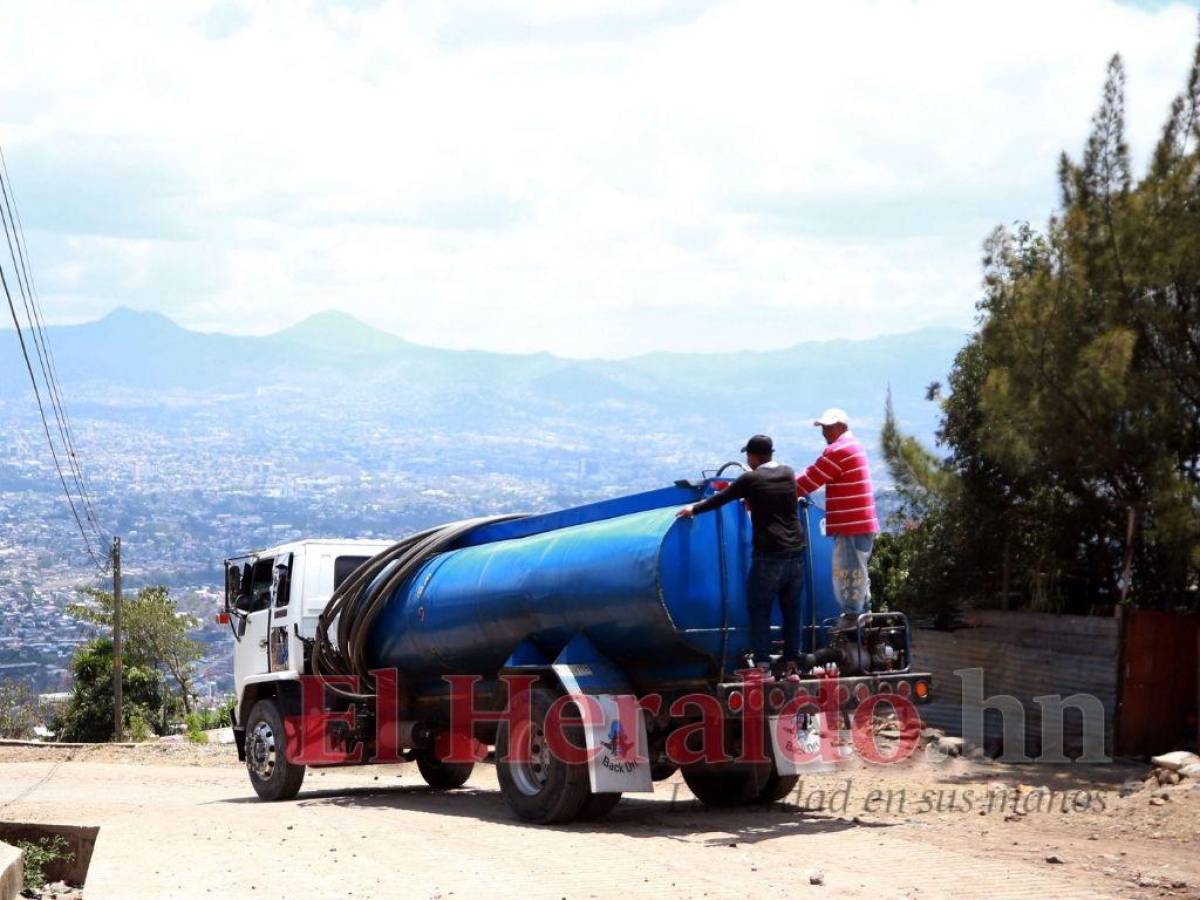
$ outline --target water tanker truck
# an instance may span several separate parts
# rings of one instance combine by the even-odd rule
[[[908,622],[897,612],[867,614],[845,623],[831,591],[831,549],[819,507],[803,501],[799,511],[807,536],[801,674],[774,680],[746,671],[750,640],[745,586],[752,555],[750,519],[739,502],[687,521],[674,512],[725,486],[720,474],[661,489],[539,515],[473,520],[422,532],[400,542],[303,540],[227,560],[225,610],[235,641],[235,742],[256,793],[264,800],[288,800],[299,791],[307,766],[409,760],[434,790],[465,784],[475,762],[493,747],[501,792],[516,815],[539,824],[598,818],[629,792],[643,792],[678,771],[702,804],[720,806],[773,802],[787,796],[805,770],[830,764],[829,741],[852,717],[880,700],[907,708],[929,700],[930,676],[911,667]]]

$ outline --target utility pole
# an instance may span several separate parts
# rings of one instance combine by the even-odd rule
[[[121,560],[121,542],[119,537],[113,536],[111,557],[113,576],[113,690],[114,712],[114,741],[121,741],[123,737],[123,680],[121,614],[122,607]]]

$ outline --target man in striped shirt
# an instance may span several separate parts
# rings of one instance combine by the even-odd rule
[[[827,445],[820,457],[797,478],[798,494],[804,497],[825,486],[826,494],[826,533],[834,538],[833,569],[833,588],[845,619],[856,618],[859,614],[870,611],[870,590],[868,564],[876,535],[879,531],[866,451],[850,431],[847,412],[831,407],[813,425],[820,426]]]

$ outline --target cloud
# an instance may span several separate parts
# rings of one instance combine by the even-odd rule
[[[339,308],[414,340],[447,346],[614,356],[659,349],[770,348],[814,337],[867,336],[927,324],[968,325],[978,291],[980,242],[995,223],[1044,219],[1054,205],[1056,153],[1081,147],[1111,52],[1127,59],[1131,142],[1143,161],[1185,75],[1195,35],[1194,9],[1179,4],[1142,8],[1101,0],[985,6],[950,2],[813,4],[613,0],[609,2],[160,2],[141,0],[85,5],[45,0],[11,15],[0,38],[0,125],[48,315],[53,321],[93,317],[120,303],[159,310],[192,327],[252,332],[272,331],[320,309]]]

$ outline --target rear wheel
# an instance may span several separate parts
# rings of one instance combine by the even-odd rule
[[[245,751],[247,769],[252,784],[259,797],[266,801],[277,801],[290,799],[296,796],[304,780],[305,766],[293,763],[287,759],[285,734],[283,718],[277,703],[274,698],[263,698],[253,706],[246,724]]]
[[[650,772],[652,781],[656,782],[666,780],[676,773],[679,767],[668,756],[664,748],[659,748],[656,753],[652,751],[650,766]]]
[[[438,759],[429,751],[422,751],[416,755],[417,766],[423,778],[431,789],[438,790],[449,790],[458,788],[464,785],[472,773],[474,767],[474,763],[466,763],[446,762]]]
[[[779,774],[772,765],[771,771],[756,800],[761,803],[773,803],[781,801],[788,797],[795,789],[799,781],[799,775],[784,776]]]
[[[604,817],[617,806],[622,797],[622,793],[590,793],[576,819],[580,821],[594,821]]]
[[[757,800],[769,780],[770,770],[763,766],[739,764],[727,764],[710,766],[690,766],[682,769],[684,780],[690,790],[704,805],[715,807],[730,807],[751,803]]]
[[[556,698],[555,694],[543,688],[533,688],[530,697],[530,720],[511,726],[508,721],[501,721],[497,733],[495,753],[498,778],[503,796],[510,807],[520,817],[539,824],[552,824],[568,822],[579,817],[590,797],[612,796],[591,794],[586,764],[572,764],[561,759],[551,751],[545,729],[546,714]],[[582,747],[582,727],[566,725],[564,730],[569,740],[577,747]],[[596,807],[602,807],[604,802],[597,800]]]

